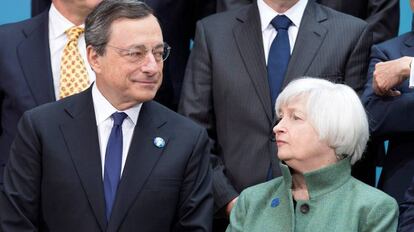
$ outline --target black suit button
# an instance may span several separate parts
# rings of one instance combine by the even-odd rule
[[[308,213],[310,209],[309,205],[305,203],[304,205],[303,203],[300,207],[300,209],[301,213],[306,214]]]

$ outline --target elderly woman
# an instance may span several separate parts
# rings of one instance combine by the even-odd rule
[[[268,182],[251,187],[243,191],[231,213],[229,226],[227,232],[239,231],[258,232],[278,231],[283,232],[356,232],[360,231],[373,232],[391,232],[397,229],[398,207],[396,201],[384,193],[357,180],[351,176],[351,165],[359,160],[365,148],[369,135],[367,118],[363,107],[356,93],[348,86],[314,78],[305,78],[291,82],[279,96],[276,102],[276,114],[280,120],[274,128],[278,150],[278,155],[283,176]]]

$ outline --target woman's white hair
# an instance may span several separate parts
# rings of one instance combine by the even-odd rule
[[[351,156],[351,165],[360,159],[365,149],[369,136],[369,128],[366,113],[359,98],[353,89],[343,84],[336,84],[322,79],[305,77],[291,82],[280,94],[276,101],[275,107],[277,117],[279,117],[279,109],[298,99],[305,100],[306,107],[305,109],[308,119],[318,133],[321,141],[325,141],[328,145],[334,149],[337,156],[341,157]]]

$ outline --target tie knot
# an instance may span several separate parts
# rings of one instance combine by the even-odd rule
[[[283,15],[277,15],[276,17],[272,19],[271,23],[274,28],[278,31],[279,29],[286,30],[287,30],[292,23],[292,22],[287,16]]]
[[[84,32],[84,28],[76,26],[75,26],[73,27],[72,27],[66,30],[65,32],[67,36],[70,41],[77,41],[80,35]]]
[[[114,125],[118,126],[122,125],[122,124],[124,120],[127,116],[127,114],[123,112],[116,112],[112,114],[112,117],[114,121]]]

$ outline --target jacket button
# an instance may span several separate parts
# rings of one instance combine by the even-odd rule
[[[304,205],[303,203],[300,207],[300,209],[301,213],[306,214],[308,213],[310,209],[309,205],[305,203]]]

